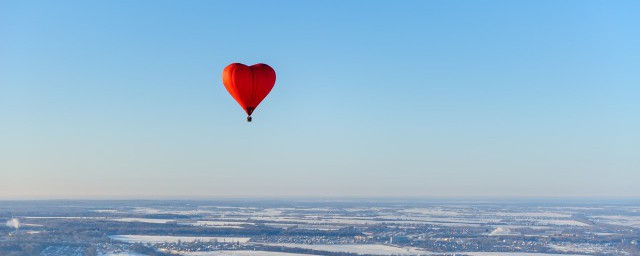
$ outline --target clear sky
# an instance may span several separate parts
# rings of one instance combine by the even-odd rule
[[[175,1],[138,1],[0,1],[0,198],[251,196],[414,196],[418,197],[463,196],[543,197],[640,196],[640,1]],[[253,124],[245,122],[245,114],[221,85],[221,69],[233,62],[270,64],[277,71],[276,87],[255,112]]]

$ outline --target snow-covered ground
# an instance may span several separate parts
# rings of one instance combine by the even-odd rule
[[[231,251],[221,251],[199,252],[186,252],[181,254],[185,256],[250,256],[248,255],[255,256],[313,256],[310,254],[298,254],[294,253],[274,252],[258,251],[236,250]]]
[[[99,254],[99,256],[144,256],[146,255],[134,253],[108,253],[106,254]]]
[[[86,217],[68,216],[69,217],[63,216],[58,217],[54,216],[26,216],[20,218],[29,219],[105,219],[102,217]]]
[[[612,215],[606,215],[602,216],[594,216],[599,221],[607,224],[625,226],[639,228],[640,228],[640,216],[632,216]]]
[[[202,237],[180,236],[158,236],[136,235],[114,235],[110,237],[111,239],[130,243],[153,243],[176,242],[180,241],[185,242],[193,242],[197,241],[210,242],[233,243],[239,242],[240,243],[244,243],[248,242],[251,238],[241,237]]]
[[[331,252],[339,252],[374,255],[407,255],[426,254],[430,252],[415,248],[405,247],[397,247],[385,245],[371,244],[340,244],[336,245],[306,244],[277,243],[267,243],[264,245],[274,246],[278,246],[290,248],[299,248]]]
[[[519,217],[538,218],[568,218],[572,216],[570,214],[554,212],[495,212],[497,213],[492,213],[497,216],[512,217]]]
[[[138,222],[147,223],[164,224],[172,222],[175,222],[175,220],[169,219],[160,219],[142,218],[116,218],[110,220],[121,222]]]
[[[492,236],[497,236],[514,235],[520,235],[520,233],[518,232],[513,232],[510,228],[506,227],[497,227],[496,229],[492,231],[489,235]]]
[[[344,225],[348,226],[353,225],[424,225],[428,224],[433,225],[464,227],[465,226],[480,226],[479,223],[492,222],[496,221],[475,221],[477,223],[469,223],[474,221],[467,221],[459,219],[444,218],[418,217],[414,219],[382,220],[364,217],[362,218],[346,218],[342,217],[330,218],[311,218],[289,217],[253,217],[252,220],[266,221],[279,223],[286,222],[306,224],[317,225]],[[387,217],[391,219],[393,217],[385,216],[380,217]]]
[[[92,212],[101,213],[107,213],[114,214],[119,213],[119,211],[114,209],[99,209],[97,210],[91,210]]]
[[[190,210],[168,210],[160,209],[145,207],[136,207],[133,211],[134,213],[145,214],[166,214],[187,215],[198,215],[211,214],[215,211],[198,209]]]
[[[479,256],[585,256],[585,254],[559,254],[537,253],[530,253],[510,252],[459,252],[460,255]]]
[[[235,228],[237,229],[244,228],[243,225],[256,225],[253,223],[248,222],[230,221],[213,221],[203,220],[205,221],[200,221],[184,223],[179,223],[181,224],[195,226],[200,226],[218,228]]]
[[[547,225],[566,226],[589,226],[588,224],[574,220],[559,220],[554,219],[550,220],[536,220],[535,222],[540,225]]]
[[[40,224],[35,224],[25,223],[21,223],[20,226],[23,227],[44,227],[44,225]]]
[[[414,208],[401,210],[400,212],[412,214],[426,215],[443,216],[458,216],[461,214],[460,213],[456,211],[446,210],[441,208],[437,208],[433,207],[435,208]]]
[[[558,251],[572,253],[578,253],[593,254],[605,252],[610,251],[615,248],[608,248],[604,245],[600,245],[584,243],[563,243],[559,244],[552,244],[548,247]],[[622,255],[626,255],[621,252],[616,252]]]

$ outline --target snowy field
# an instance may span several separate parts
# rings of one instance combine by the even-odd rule
[[[460,252],[458,253],[462,255],[477,256],[585,256],[585,254],[558,254],[536,253],[530,253],[508,252]]]
[[[301,244],[279,243],[275,244],[271,243],[264,245],[274,246],[278,246],[290,248],[299,248],[331,252],[338,252],[373,255],[408,255],[425,254],[430,252],[415,248],[387,246],[388,245],[366,244],[350,244],[330,245],[308,244]]]
[[[185,242],[193,242],[197,241],[210,242],[231,243],[244,243],[248,242],[251,238],[239,237],[203,237],[181,236],[158,236],[136,235],[114,235],[109,237],[114,240],[121,241],[129,243],[150,243],[152,244],[170,242],[176,242],[180,241]]]
[[[175,222],[175,220],[169,219],[159,219],[141,218],[116,218],[110,220],[121,222],[138,222],[147,223],[164,224],[172,222]]]
[[[136,207],[133,211],[134,213],[145,214],[165,214],[186,215],[200,215],[216,213],[214,212],[216,211],[198,209],[190,210],[168,210],[160,209],[145,207]]]
[[[253,226],[256,224],[248,222],[228,221],[209,221],[205,220],[203,221],[199,221],[187,223],[179,223],[184,225],[199,226],[217,228],[232,228],[239,229],[244,228],[243,225],[248,225]]]
[[[106,219],[102,217],[86,217],[68,216],[62,216],[58,217],[54,216],[53,217],[49,216],[26,216],[20,218],[29,219]]]
[[[607,215],[605,216],[593,216],[599,219],[598,220],[598,221],[609,224],[614,225],[625,226],[637,228],[640,228],[640,216],[629,216],[611,215]]]
[[[598,245],[583,243],[563,243],[559,244],[555,244],[549,245],[549,248],[559,251],[569,253],[576,253],[595,254],[599,253],[606,252],[607,247],[604,245]]]
[[[567,226],[580,226],[582,227],[589,226],[588,224],[574,220],[536,220],[537,224],[540,225],[544,225]]]
[[[497,212],[493,214],[497,215],[495,216],[514,217],[519,217],[538,218],[568,218],[572,216],[570,214],[554,212]]]
[[[181,255],[188,256],[251,256],[249,255],[256,256],[314,256],[311,254],[299,254],[293,253],[275,252],[257,251],[236,250],[232,251],[222,251],[200,252],[186,252]]]
[[[510,228],[506,227],[498,227],[490,233],[489,232],[489,236],[498,236],[515,235],[519,235],[521,234],[517,232],[513,232]]]
[[[294,207],[278,203],[276,207],[248,207],[205,205],[193,203],[174,203],[164,202],[159,207],[155,203],[143,202],[143,207],[99,204],[84,212],[74,209],[66,215],[62,212],[42,213],[31,210],[17,216],[24,235],[34,239],[57,234],[49,231],[59,227],[66,228],[77,224],[106,226],[113,225],[122,230],[119,235],[109,234],[111,241],[120,241],[130,243],[143,243],[152,248],[170,251],[177,250],[187,256],[228,255],[301,255],[300,251],[296,253],[257,251],[265,249],[260,245],[314,250],[321,254],[351,253],[353,255],[438,255],[421,248],[374,242],[362,240],[363,235],[356,238],[333,237],[342,229],[346,232],[357,230],[376,230],[371,235],[375,237],[399,237],[410,240],[432,240],[437,242],[439,237],[454,238],[462,232],[471,243],[454,245],[448,249],[450,254],[478,256],[508,256],[627,255],[636,255],[620,247],[620,242],[603,245],[597,242],[605,239],[618,241],[638,239],[629,229],[640,226],[640,217],[636,212],[639,208],[602,207],[587,211],[582,207],[549,207],[518,205],[514,206],[494,204],[469,206],[459,205],[440,205],[412,207],[382,206],[361,207],[367,204],[339,204],[335,207],[321,207],[325,203],[306,207]],[[466,250],[509,250],[499,244],[494,248],[489,245],[479,248],[471,244],[483,241],[526,242],[536,238],[553,236],[554,241],[541,241],[514,250],[545,253],[476,252],[462,253]],[[175,243],[179,241],[187,243],[198,241],[220,243],[216,246],[199,248],[210,251],[193,253]],[[107,256],[136,256],[126,243],[117,248],[97,252]],[[283,235],[269,237],[274,227],[304,234],[317,234],[312,240],[302,237]],[[167,231],[142,235],[138,230],[145,227]],[[177,236],[171,231],[177,228],[186,231]],[[245,234],[261,233],[252,240]],[[565,233],[576,234],[576,237],[564,237]],[[242,247],[235,246],[235,242],[243,243]],[[435,238],[423,234],[436,234]],[[577,238],[585,242],[576,244]]]
[[[106,254],[99,254],[99,256],[144,256],[146,255],[134,253],[108,253]]]

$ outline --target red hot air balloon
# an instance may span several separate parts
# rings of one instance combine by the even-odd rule
[[[271,91],[276,81],[276,73],[270,66],[261,63],[249,66],[239,63],[232,63],[223,70],[222,76],[223,84],[227,90],[246,112],[248,116],[246,121],[251,122],[251,115],[256,108],[261,102]]]

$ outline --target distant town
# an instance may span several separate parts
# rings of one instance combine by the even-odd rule
[[[108,200],[82,201],[47,200],[39,201],[0,201],[0,218],[4,223],[0,229],[0,256],[19,255],[68,256],[79,255],[125,256],[158,255],[213,256],[218,255],[401,255],[538,256],[567,255],[640,255],[640,206],[637,202],[537,201],[417,200],[240,200],[135,200],[113,201]]]

